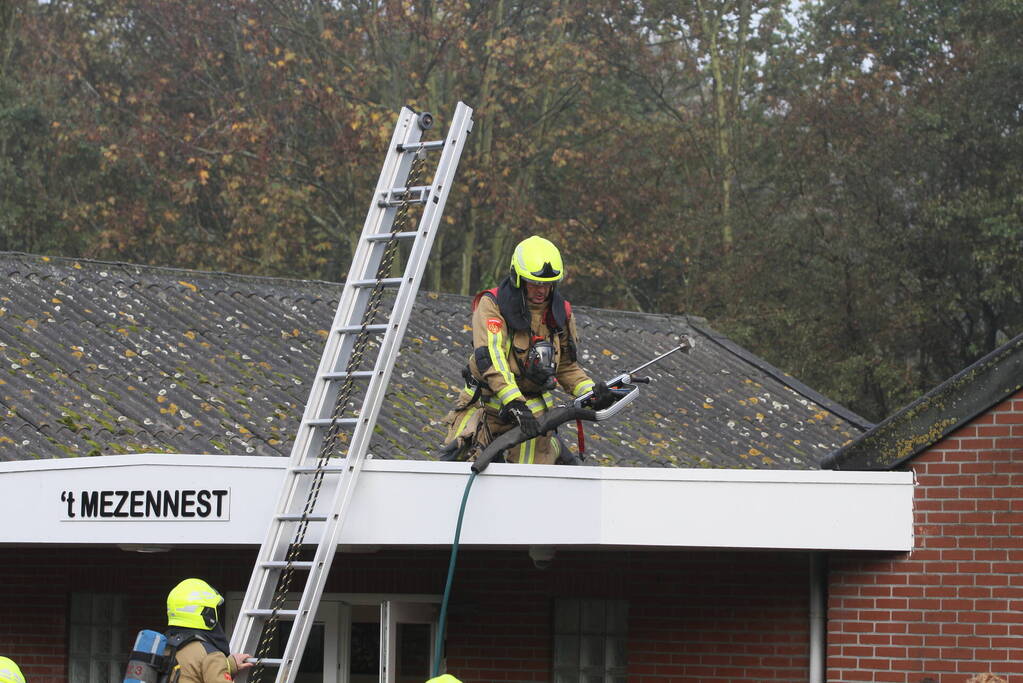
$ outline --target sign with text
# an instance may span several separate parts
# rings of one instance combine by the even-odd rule
[[[230,488],[218,489],[108,489],[64,490],[59,494],[62,507],[62,521],[162,521],[228,521],[230,517]]]

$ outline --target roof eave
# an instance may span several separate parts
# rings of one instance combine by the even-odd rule
[[[622,468],[495,464],[475,480],[466,507],[460,545],[481,547],[698,548],[907,551],[913,547],[913,474],[768,470]],[[165,454],[0,463],[0,517],[24,520],[0,529],[0,543],[134,545],[173,547],[180,545],[257,545],[262,541],[283,477],[287,459],[246,456],[190,456]],[[366,460],[338,544],[361,547],[445,546],[451,544],[461,500],[470,477],[468,463]],[[134,491],[170,490],[194,492],[200,486],[223,492],[224,513],[215,518],[156,518],[122,505],[118,517],[114,507]],[[106,517],[97,514],[97,492],[109,492]],[[83,513],[82,499],[92,496],[91,514]]]

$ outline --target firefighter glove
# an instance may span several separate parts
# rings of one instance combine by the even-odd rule
[[[534,438],[540,435],[540,424],[524,401],[520,400],[513,400],[501,409],[501,418],[506,422],[515,422],[519,427],[523,436],[530,438]]]
[[[595,383],[593,391],[592,404],[594,410],[603,410],[615,403],[615,395],[607,386],[603,381]]]

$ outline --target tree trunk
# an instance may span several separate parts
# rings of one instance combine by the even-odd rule
[[[727,88],[719,39],[723,15],[732,9],[726,3],[709,13],[705,7],[703,0],[696,0],[702,32],[708,44],[708,58],[712,77],[713,99],[715,160],[713,165],[721,191],[720,206],[721,234],[722,247],[726,253],[731,251],[734,244],[734,232],[732,214],[732,191],[735,166],[732,117],[737,115],[741,99],[740,95],[746,66],[746,40],[750,18],[750,0],[739,0],[738,5],[739,22],[737,30],[732,79],[729,93]]]
[[[480,108],[486,114],[491,114],[489,119],[485,114],[477,124],[481,129],[477,138],[476,154],[480,176],[486,178],[491,167],[492,159],[494,121],[492,116],[497,107],[490,107],[496,76],[496,60],[488,57],[484,69],[480,91]],[[472,266],[475,254],[478,230],[477,212],[470,206],[467,212],[466,228],[461,260],[459,292],[464,295],[470,294],[472,282]],[[504,13],[504,0],[498,0],[493,6],[491,21],[486,44],[491,44],[497,34]],[[495,226],[494,233],[503,232],[503,228]],[[475,188],[469,188],[470,198]]]

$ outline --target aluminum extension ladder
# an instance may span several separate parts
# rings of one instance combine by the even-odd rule
[[[293,683],[331,567],[356,482],[361,471],[385,393],[466,139],[473,125],[472,109],[459,101],[445,139],[423,142],[420,137],[432,124],[432,116],[402,107],[396,126],[293,447],[278,502],[256,562],[231,640],[231,652],[253,653],[257,665],[247,672],[250,683],[267,679],[273,671],[275,683]],[[403,277],[389,277],[397,245],[412,240]],[[293,621],[281,658],[268,656],[281,621]],[[442,150],[430,185],[419,184],[427,151]],[[377,308],[383,301],[382,288],[397,288],[386,324],[376,322]],[[404,230],[410,204],[424,204],[417,230]],[[372,370],[362,369],[364,352],[370,349],[369,336],[380,340]],[[296,576],[302,592],[296,609],[285,609],[286,597]],[[342,417],[357,385],[362,396],[361,406],[348,417]],[[347,457],[331,457],[347,445]],[[305,542],[307,530],[316,541]]]

